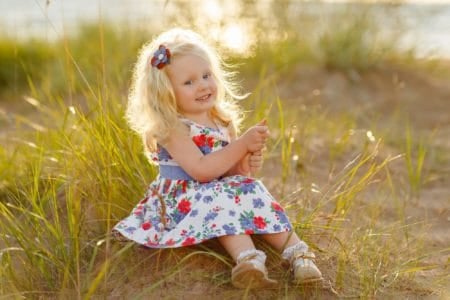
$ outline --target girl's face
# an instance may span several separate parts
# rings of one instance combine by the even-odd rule
[[[196,118],[206,116],[207,112],[214,106],[217,94],[217,84],[211,70],[210,64],[201,57],[194,55],[184,55],[171,60],[170,64],[166,66],[169,79],[172,85],[175,95],[179,111],[187,117]]]

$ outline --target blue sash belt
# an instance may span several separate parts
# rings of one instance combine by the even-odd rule
[[[161,177],[174,180],[194,180],[191,176],[186,173],[182,168],[178,166],[164,165],[160,165],[159,167],[159,171],[160,177]]]

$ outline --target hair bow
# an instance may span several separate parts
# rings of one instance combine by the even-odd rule
[[[163,45],[160,45],[157,51],[156,52],[155,51],[151,60],[151,65],[159,69],[162,69],[165,65],[170,64],[170,59],[171,55],[170,50]]]

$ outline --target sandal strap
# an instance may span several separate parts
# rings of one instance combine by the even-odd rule
[[[263,251],[255,249],[250,249],[240,253],[236,260],[237,265],[238,264],[244,261],[255,260],[259,261],[264,264],[266,260],[266,255]]]
[[[252,260],[257,258],[258,256],[258,254],[251,254],[249,255],[248,255],[238,260],[238,263],[240,263]]]
[[[292,256],[296,253],[303,252],[308,252],[308,246],[305,242],[301,241],[297,243],[284,249],[281,255],[284,260],[290,261],[292,260]]]
[[[291,259],[291,269],[293,270],[299,267],[304,267],[312,265],[314,265],[315,257],[314,253],[310,252],[297,252],[299,253],[294,253],[294,254]]]
[[[315,256],[314,253],[310,252],[297,252],[299,253],[294,253],[294,254],[291,259],[293,261],[297,260],[298,259],[306,259],[315,260]]]

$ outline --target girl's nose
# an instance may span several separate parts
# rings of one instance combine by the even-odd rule
[[[209,87],[209,85],[207,81],[206,80],[202,80],[200,83],[200,87],[199,85],[200,90],[203,90]]]

